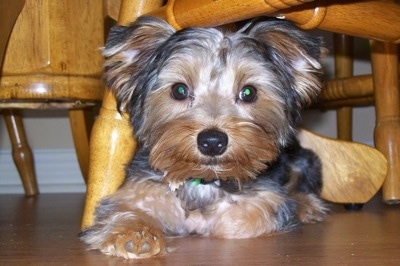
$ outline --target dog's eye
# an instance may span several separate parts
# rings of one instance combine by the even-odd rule
[[[172,86],[171,94],[174,99],[179,100],[184,100],[188,98],[189,96],[189,90],[186,85],[181,83],[178,83]]]
[[[242,88],[238,95],[238,97],[241,101],[249,103],[253,102],[256,100],[257,92],[256,88],[252,87],[254,86],[247,85]]]

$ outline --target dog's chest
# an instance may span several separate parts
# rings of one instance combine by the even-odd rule
[[[187,213],[192,212],[196,210],[200,210],[202,212],[211,211],[212,207],[224,197],[224,192],[218,187],[211,184],[204,185],[202,184],[195,185],[190,182],[186,182],[181,189],[176,192],[177,197],[181,200],[181,206]]]
[[[226,207],[232,203],[228,201],[229,196],[225,191],[215,184],[211,184],[203,185],[204,184],[194,185],[190,183],[184,185],[181,189],[176,192],[176,196],[180,199],[181,206],[185,214],[182,221],[182,227],[185,228],[185,232],[191,234],[208,235],[212,230],[221,210],[226,209]]]

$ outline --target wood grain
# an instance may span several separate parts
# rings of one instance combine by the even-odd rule
[[[334,50],[334,60],[335,78],[344,78],[353,76],[353,37],[343,34],[333,34]],[[337,126],[337,135],[338,139],[350,141],[352,140],[352,107],[345,106],[336,110]],[[322,91],[326,90],[325,86]]]
[[[42,0],[29,0],[25,1],[2,1],[0,6],[6,15],[1,17],[1,30],[10,30],[10,26],[14,26],[9,37],[9,32],[1,32],[1,45],[8,41],[0,76],[0,109],[7,109],[6,114],[7,121],[20,121],[14,124],[6,123],[12,140],[25,135],[21,117],[13,115],[17,109],[52,109],[56,108],[69,109],[78,108],[70,112],[72,130],[78,158],[83,175],[87,177],[89,149],[88,136],[93,118],[85,115],[89,112],[81,108],[97,106],[102,100],[104,85],[101,79],[103,59],[98,48],[104,45],[104,16],[103,3],[77,0],[60,1]],[[25,143],[24,149],[19,148],[20,158],[16,161],[25,188],[33,188],[26,191],[27,195],[36,194],[35,186],[30,184],[33,178],[31,173],[34,168],[32,155],[27,148],[29,144]],[[16,16],[24,3],[23,7],[14,24]],[[14,21],[2,21],[8,18]],[[4,50],[1,46],[2,58]]]
[[[302,146],[310,149],[317,153],[322,162],[323,186],[321,196],[328,201],[339,203],[364,203],[369,201],[380,189],[385,179],[387,171],[387,163],[385,157],[377,149],[365,145],[347,141],[340,141],[323,137],[302,129],[299,133],[299,139]]]
[[[342,206],[331,205],[332,212],[324,222],[305,226],[290,232],[270,237],[261,237],[253,239],[232,240],[201,237],[173,238],[168,243],[173,250],[168,255],[147,260],[131,261],[107,256],[97,251],[91,251],[77,238],[84,194],[43,194],[33,198],[26,198],[22,195],[0,195],[0,265],[92,265],[96,266],[111,265],[274,265],[397,265],[400,260],[400,240],[398,232],[398,222],[400,218],[400,206],[387,206],[381,202],[380,197],[376,197],[359,212],[346,212]]]
[[[75,150],[78,156],[77,157],[81,172],[86,184],[88,179],[89,173],[90,144],[90,136],[94,122],[95,113],[92,109],[88,108],[81,108],[77,109],[76,108],[68,110],[68,114],[74,143]]]
[[[26,1],[23,0],[4,0],[0,2],[0,10],[7,10],[7,12],[3,12],[0,18],[0,71],[2,67],[3,60],[9,37],[14,26],[15,22],[23,7]]]
[[[376,123],[374,135],[375,145],[386,157],[388,161],[388,173],[383,188],[383,194],[384,200],[390,203],[400,203],[400,144],[400,98],[399,75],[398,46],[393,44],[375,41],[371,41],[371,52],[373,80],[375,89]]]
[[[133,156],[136,147],[136,143],[132,135],[132,128],[126,116],[122,115],[114,109],[107,108],[104,104],[109,102],[105,101],[95,122],[92,131],[90,143],[90,151],[89,176],[87,186],[85,207],[82,220],[82,228],[88,227],[92,224],[93,220],[94,211],[100,199],[115,192],[125,180],[125,166]],[[113,95],[108,95],[109,99],[113,99]]]
[[[397,43],[400,42],[400,18],[398,15],[400,12],[400,6],[393,1],[377,0],[360,1],[336,0],[299,1],[293,0],[288,1],[270,0],[254,0],[248,1],[234,0],[222,0],[218,1],[208,0],[193,1],[177,0],[167,2],[166,6],[152,12],[149,14],[163,18],[176,28],[179,29],[191,26],[215,26],[252,18],[262,15],[277,16],[294,22],[300,27],[304,29],[311,29],[318,28],[337,33],[341,33],[370,39],[383,40]]]
[[[0,97],[3,101],[2,108],[6,107],[6,102],[17,102],[11,99],[27,100],[38,99],[73,101],[100,101],[103,94],[103,86],[101,79],[103,59],[98,49],[104,45],[103,12],[103,5],[92,5],[87,1],[72,0],[68,1],[28,0],[25,5],[12,31],[5,55],[0,86]]]

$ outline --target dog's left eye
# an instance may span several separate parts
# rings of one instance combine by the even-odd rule
[[[179,100],[184,100],[188,98],[189,96],[189,90],[186,85],[181,83],[176,83],[178,84],[173,85],[171,90],[171,94],[174,99]]]
[[[256,88],[255,88],[252,86],[246,85],[248,86],[244,86],[240,91],[238,95],[238,97],[241,101],[249,103],[253,102],[256,100],[257,92]]]

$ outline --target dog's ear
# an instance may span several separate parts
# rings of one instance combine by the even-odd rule
[[[103,56],[105,57],[104,72],[104,77],[107,87],[112,90],[117,99],[119,111],[121,111],[126,108],[130,109],[132,95],[140,83],[140,79],[150,74],[146,73],[150,64],[155,62],[154,54],[171,35],[175,32],[173,28],[164,21],[156,18],[148,17],[139,17],[133,24],[127,27],[123,26],[114,26],[110,31],[109,36],[103,51]]]
[[[248,29],[248,34],[257,39],[267,46],[268,56],[272,59],[274,64],[277,65],[277,71],[281,71],[281,75],[285,77],[286,81],[285,87],[285,96],[288,107],[292,109],[288,113],[289,118],[295,125],[300,117],[299,112],[303,109],[307,107],[315,101],[321,89],[322,84],[321,79],[322,74],[321,55],[324,50],[321,39],[313,36],[308,33],[297,28],[290,22],[282,20],[268,20],[262,22],[256,23],[252,28]]]

